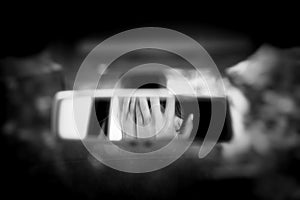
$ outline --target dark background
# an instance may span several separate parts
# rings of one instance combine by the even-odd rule
[[[1,14],[1,57],[14,56],[24,56],[33,54],[41,51],[50,44],[59,43],[63,43],[72,46],[81,38],[87,37],[99,34],[105,38],[117,33],[133,28],[148,26],[153,26],[164,27],[186,32],[186,27],[199,27],[206,26],[236,32],[245,35],[251,39],[255,47],[261,46],[259,45],[266,43],[279,47],[290,47],[299,45],[300,41],[299,37],[300,33],[297,12],[297,5],[289,5],[282,3],[276,5],[276,3],[249,2],[235,3],[223,5],[219,2],[215,1],[208,5],[201,1],[196,4],[177,2],[158,4],[147,2],[144,4],[140,2],[127,3],[113,2],[110,6],[105,2],[101,2],[97,5],[85,4],[86,5],[77,4],[76,6],[72,4],[51,4],[47,3],[37,6],[36,4],[30,5],[22,5],[18,4],[9,6],[3,6]]]
[[[238,33],[247,36],[252,42],[254,51],[260,46],[265,43],[284,48],[288,48],[300,45],[297,6],[291,6],[287,7],[281,4],[275,9],[274,2],[263,6],[262,3],[244,2],[239,6],[227,4],[227,6],[214,2],[210,5],[205,5],[201,2],[194,4],[179,2],[171,2],[163,5],[150,2],[140,2],[125,6],[116,1],[113,5],[107,5],[102,2],[97,5],[79,5],[75,8],[73,4],[65,5],[59,4],[55,5],[43,2],[37,8],[36,4],[24,6],[18,3],[8,6],[3,6],[1,11],[0,38],[1,58],[14,57],[25,57],[37,54],[52,45],[62,44],[71,50],[81,39],[100,35],[105,38],[128,29],[147,26],[156,26],[174,29],[189,34],[189,28],[202,27],[210,27]],[[220,164],[218,160],[210,159],[199,163],[194,160],[179,160],[175,166],[171,166],[164,171],[159,171],[148,174],[135,175],[118,172],[105,167],[87,157],[82,157],[71,162],[62,162],[58,156],[60,148],[42,151],[36,151],[44,144],[36,140],[37,147],[31,148],[25,143],[1,139],[2,179],[6,186],[4,194],[16,197],[20,195],[27,197],[69,198],[73,199],[94,198],[98,199],[106,195],[114,197],[133,197],[137,199],[144,198],[146,194],[155,197],[175,198],[181,195],[183,199],[188,193],[190,197],[220,197],[224,196],[242,199],[252,199],[258,196],[267,200],[269,196],[276,197],[276,192],[279,188],[288,193],[293,185],[283,184],[285,175],[290,173],[294,176],[299,168],[299,164],[290,164],[284,160],[281,164],[286,170],[282,176],[272,172],[277,170],[266,167],[266,173],[259,177],[249,178],[232,177],[215,180],[212,173]],[[259,163],[271,163],[272,167],[276,168],[281,165],[277,163],[272,165],[273,159],[267,160],[258,156],[253,159]],[[54,155],[48,160],[38,160],[39,154]],[[86,159],[95,166],[85,165]],[[195,166],[200,168],[199,173],[195,173]],[[271,190],[266,186],[274,184]],[[64,165],[60,163],[65,163],[67,167],[60,169]]]

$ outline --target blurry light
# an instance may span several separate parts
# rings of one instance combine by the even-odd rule
[[[91,97],[81,97],[75,100],[78,101],[78,107],[79,105],[77,112],[79,114],[76,118],[77,125],[75,124],[75,120],[73,114],[73,99],[65,99],[61,102],[60,106],[59,113],[58,132],[61,138],[68,139],[82,139],[86,138],[89,121],[91,108],[92,104],[92,100]]]
[[[118,141],[122,140],[122,131],[120,129],[120,124],[117,123],[117,121],[119,113],[119,103],[117,98],[113,98],[115,99],[112,99],[111,104],[109,124],[109,140],[112,141]]]

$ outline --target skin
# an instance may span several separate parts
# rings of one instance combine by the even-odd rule
[[[175,115],[175,98],[173,97],[167,98],[166,109],[162,111],[160,102],[159,97],[151,97],[150,102],[151,106],[148,105],[147,98],[145,97],[131,98],[125,97],[120,99],[120,111],[119,116],[121,127],[123,134],[122,139],[137,139],[141,138],[162,139],[171,139],[176,136],[179,139],[189,139],[193,126],[193,116],[191,113],[182,127],[183,120]]]

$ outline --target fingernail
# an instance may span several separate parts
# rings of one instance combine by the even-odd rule
[[[194,115],[192,113],[190,116],[190,120],[193,120]]]

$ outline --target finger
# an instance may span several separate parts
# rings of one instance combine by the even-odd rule
[[[122,119],[126,119],[128,114],[129,107],[130,99],[129,97],[124,97],[123,99],[122,114]]]
[[[144,122],[145,126],[146,125],[150,122],[151,118],[150,110],[148,104],[146,97],[140,97],[139,100],[140,109]]]
[[[124,126],[127,127],[126,131],[127,131],[125,135],[125,139],[132,139],[137,137],[136,130],[135,117],[136,113],[135,115],[136,98],[135,97],[131,97],[130,100],[129,110],[127,120],[124,121]]]
[[[188,139],[190,137],[193,127],[193,116],[194,118],[193,114],[190,114],[188,118],[185,123],[180,135],[179,134],[179,138],[186,139]]]
[[[175,114],[175,98],[173,95],[172,97],[168,97],[166,101],[166,106],[165,115],[168,121],[172,119],[173,119],[173,118]]]
[[[160,103],[159,97],[152,97],[150,98],[151,108],[152,116],[154,117],[155,121],[160,120],[162,116],[162,115],[160,107],[161,106]]]
[[[130,110],[129,111],[133,116],[135,113],[134,114],[136,103],[136,98],[135,97],[131,97],[130,106]]]
[[[136,132],[137,138],[140,138],[142,133],[142,131],[141,131],[143,123],[142,122],[142,115],[139,107],[137,103],[136,106],[136,110],[135,108],[136,112]]]
[[[130,103],[129,108],[128,116],[127,116],[130,121],[129,122],[134,124],[135,122],[135,113],[136,99],[135,97],[131,97],[130,99]]]
[[[114,140],[117,138],[119,139],[120,135],[121,137],[122,135],[121,129],[122,130],[121,124],[122,124],[120,120],[120,111],[121,113],[120,104],[120,98],[115,96],[113,96],[111,102],[111,111],[109,115],[110,121],[108,127],[108,139],[110,140]],[[116,132],[111,132],[112,128],[116,130]]]
[[[119,120],[121,109],[118,108],[120,108],[119,103],[119,98],[114,96],[113,98],[112,96],[111,104],[112,112],[110,114],[114,120]]]

